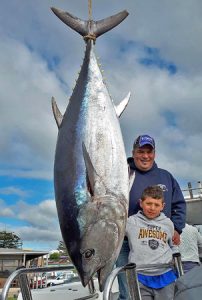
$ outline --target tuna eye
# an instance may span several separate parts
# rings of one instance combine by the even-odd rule
[[[86,259],[90,259],[93,255],[94,257],[95,251],[94,249],[89,249],[87,250],[83,253],[83,254],[85,258]]]

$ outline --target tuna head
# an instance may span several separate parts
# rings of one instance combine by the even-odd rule
[[[82,256],[82,267],[83,273],[80,275],[84,286],[88,283],[91,277],[97,272],[100,287],[100,291],[103,291],[106,280],[112,270],[115,263],[121,247],[124,235],[127,215],[127,206],[124,198],[116,195],[108,194],[103,197],[96,198],[92,196],[92,201],[87,204],[81,209],[79,218],[83,224],[83,235],[82,235],[80,252]]]

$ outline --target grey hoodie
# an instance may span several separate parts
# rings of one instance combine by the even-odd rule
[[[161,264],[170,263],[172,260],[172,237],[174,233],[174,226],[171,220],[162,213],[155,219],[148,219],[141,210],[138,213],[129,217],[127,223],[126,230],[126,234],[128,238],[130,250],[129,257],[129,263],[136,263],[137,267],[143,264],[149,265],[150,264]],[[154,268],[156,269],[142,271],[139,273],[147,275],[159,275],[164,273],[170,270],[172,268]]]

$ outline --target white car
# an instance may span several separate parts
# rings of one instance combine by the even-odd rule
[[[67,273],[63,273],[59,275],[55,278],[53,278],[47,279],[46,284],[47,287],[57,285],[62,284],[67,282],[74,277],[75,277],[75,276],[74,272],[65,272]]]

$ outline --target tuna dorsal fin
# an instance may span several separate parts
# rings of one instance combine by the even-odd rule
[[[106,188],[101,177],[98,175],[93,165],[88,152],[84,143],[82,143],[83,156],[84,158],[86,169],[87,176],[87,180],[89,185],[89,191],[93,196],[102,195],[102,196],[106,194]]]
[[[54,97],[52,97],[52,109],[56,123],[59,129],[60,127],[60,126],[62,122],[63,116],[58,108],[57,104]]]
[[[118,117],[120,117],[123,112],[128,104],[131,94],[130,91],[125,98],[116,106],[115,105],[115,110]]]
[[[97,21],[95,21],[91,20],[87,21],[80,19],[73,15],[68,12],[52,7],[51,9],[58,18],[68,26],[80,34],[84,37],[89,36],[94,37],[95,40],[98,36],[99,36],[110,30],[119,24],[128,16],[128,12],[125,10],[107,18]]]

